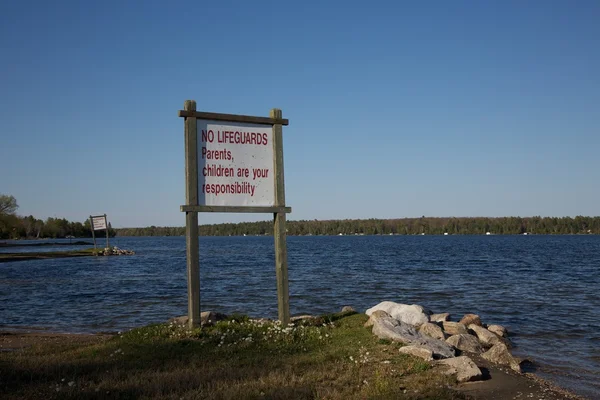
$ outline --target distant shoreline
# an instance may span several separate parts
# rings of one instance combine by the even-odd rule
[[[600,216],[592,217],[579,216],[575,217],[499,217],[495,218],[481,217],[462,217],[458,218],[424,217],[418,218],[380,219],[309,220],[287,220],[287,232],[288,236],[351,235],[491,235],[537,235],[600,234]],[[273,221],[226,223],[199,226],[199,236],[240,236],[271,235],[273,231]],[[185,227],[164,227],[151,226],[145,227],[115,229],[116,236],[185,236]]]

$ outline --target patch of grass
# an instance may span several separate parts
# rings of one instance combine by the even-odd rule
[[[284,327],[277,323],[238,316],[217,323],[213,326],[189,330],[177,324],[158,324],[132,330],[103,343],[31,348],[25,351],[0,354],[0,399],[99,398],[197,399],[390,399],[407,398],[455,399],[463,397],[451,389],[453,379],[435,373],[426,362],[398,352],[398,344],[378,341],[363,325],[367,318],[363,314],[346,315],[334,314],[324,316],[308,324]]]
[[[94,249],[85,249],[83,250],[62,251],[46,252],[31,252],[9,253],[0,253],[0,262],[19,261],[23,261],[37,259],[64,258],[70,257],[91,256],[96,254]]]

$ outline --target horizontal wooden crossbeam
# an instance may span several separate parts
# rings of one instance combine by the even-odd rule
[[[262,117],[242,115],[217,113],[193,111],[181,110],[179,112],[179,117],[194,117],[198,119],[207,120],[250,123],[274,125],[278,124],[287,126],[289,123],[289,119],[275,119],[267,117]]]
[[[291,213],[292,211],[291,207],[281,206],[211,206],[199,205],[195,206],[191,205],[182,205],[180,208],[181,212],[219,212],[242,213]]]

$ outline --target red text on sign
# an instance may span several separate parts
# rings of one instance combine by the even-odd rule
[[[268,145],[268,137],[267,133],[262,133],[238,131],[217,131],[217,142],[220,143],[239,144],[260,145]],[[202,130],[201,135],[201,141],[213,143],[215,138],[215,132],[212,130]]]
[[[202,159],[206,159],[213,160],[211,159],[220,160],[232,160],[232,156],[230,151],[226,149],[220,150],[209,150],[205,147],[202,147],[201,152]]]
[[[253,179],[262,178],[267,178],[268,176],[269,169],[257,168],[253,168]]]

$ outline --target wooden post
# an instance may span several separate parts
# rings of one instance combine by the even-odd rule
[[[198,212],[189,210],[186,214],[186,249],[187,269],[188,291],[188,325],[190,329],[194,328],[200,324],[200,289],[198,227]],[[184,122],[185,126],[184,130],[185,138],[185,164],[186,186],[186,205],[198,206],[198,198],[197,129],[197,122],[196,117],[186,117]],[[193,100],[185,100],[184,107],[184,111],[196,111],[196,102]]]
[[[93,218],[90,214],[90,223],[93,239],[95,252],[97,249],[95,235],[94,227],[93,222]]]
[[[109,243],[109,231],[107,217],[105,213],[104,216],[105,221],[106,235],[106,248],[110,248]]]
[[[274,215],[274,230],[275,260],[277,287],[278,303],[278,316],[280,321],[283,325],[287,325],[290,321],[289,300],[288,271],[287,256],[286,233],[286,213],[277,211]],[[282,124],[273,124],[273,131],[274,178],[275,206],[284,207],[285,203],[284,170],[282,134]],[[282,119],[282,110],[273,108],[270,112],[270,118],[275,119]]]

